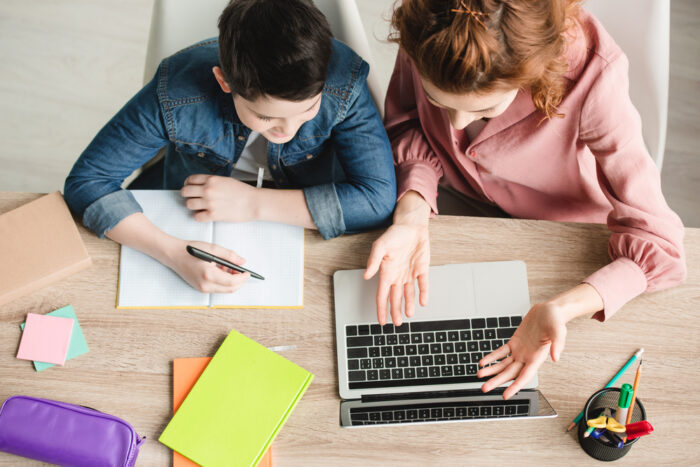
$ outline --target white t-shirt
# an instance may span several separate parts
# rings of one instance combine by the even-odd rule
[[[238,160],[234,165],[231,176],[233,178],[244,181],[256,181],[259,167],[265,168],[263,179],[271,181],[273,180],[268,169],[267,158],[267,140],[259,133],[255,132],[251,132],[244,148]]]

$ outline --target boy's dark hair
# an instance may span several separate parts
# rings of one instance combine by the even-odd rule
[[[219,61],[225,78],[233,93],[251,101],[263,95],[267,95],[287,100],[300,101],[315,96],[322,91],[332,50],[330,26],[324,16],[309,0],[231,0],[219,18]]]

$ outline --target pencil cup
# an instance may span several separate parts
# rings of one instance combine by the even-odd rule
[[[639,438],[634,439],[625,443],[623,447],[619,448],[613,443],[602,438],[596,439],[592,436],[584,437],[584,434],[588,427],[586,421],[590,419],[599,417],[603,412],[607,408],[611,409],[611,414],[616,410],[618,401],[620,394],[620,388],[611,387],[600,390],[592,395],[587,402],[584,409],[584,415],[578,425],[578,439],[584,451],[592,457],[598,460],[605,461],[614,461],[626,455],[633,445]],[[646,413],[644,407],[639,398],[636,398],[634,407],[629,407],[632,412],[631,423],[646,420]]]

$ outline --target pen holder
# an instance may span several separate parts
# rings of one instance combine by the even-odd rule
[[[584,414],[578,425],[578,439],[584,451],[592,457],[598,460],[605,461],[614,461],[626,455],[633,445],[639,438],[634,439],[625,443],[623,447],[619,448],[611,442],[605,441],[602,438],[596,439],[591,436],[585,438],[584,434],[588,427],[586,422],[588,419],[595,418],[601,415],[604,410],[608,407],[613,413],[617,409],[617,405],[620,393],[620,388],[611,387],[600,390],[593,394],[586,403],[584,410]],[[637,397],[634,406],[629,409],[633,411],[630,423],[646,420],[646,413],[643,405]]]

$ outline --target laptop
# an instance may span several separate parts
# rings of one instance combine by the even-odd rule
[[[416,296],[416,309],[413,318],[405,318],[401,327],[390,324],[381,326],[377,323],[376,304],[377,277],[366,282],[362,277],[364,270],[340,270],[333,274],[339,385],[339,392],[342,399],[340,421],[344,427],[406,423],[433,423],[442,422],[556,417],[556,413],[537,388],[537,376],[516,395],[505,402],[501,396],[505,386],[484,394],[479,390],[485,379],[477,379],[478,362],[483,356],[507,342],[530,308],[526,266],[521,260],[443,265],[430,268],[430,298],[428,306],[421,307]]]

